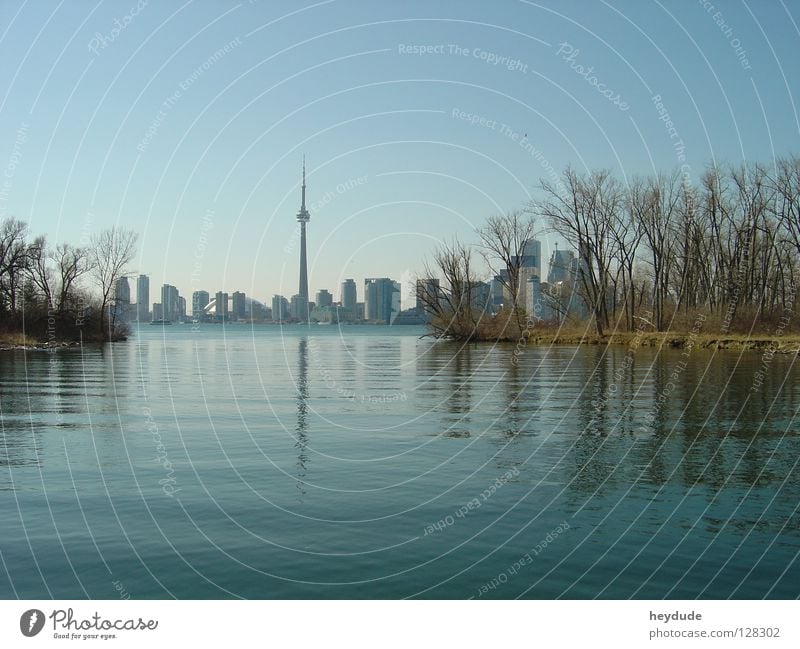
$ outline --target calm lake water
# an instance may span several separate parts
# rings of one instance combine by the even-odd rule
[[[127,343],[50,352],[0,352],[0,598],[117,598],[121,588],[133,598],[795,598],[800,596],[800,379],[796,357],[776,356],[764,364],[760,353],[640,349],[633,357],[624,348],[562,347],[467,346],[431,341],[416,327],[143,326]]]

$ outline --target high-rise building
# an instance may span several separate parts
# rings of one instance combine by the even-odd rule
[[[341,286],[341,295],[340,299],[342,308],[351,311],[355,313],[357,301],[357,289],[355,279],[346,279]]]
[[[309,318],[309,307],[308,309],[309,296],[307,266],[306,233],[306,225],[310,220],[310,215],[306,207],[306,197],[305,158],[303,164],[302,195],[301,207],[297,214],[296,218],[300,226],[301,241],[300,246],[300,262],[298,300],[292,298],[292,302],[299,310],[296,315],[293,311],[293,317],[303,322],[307,322]]]
[[[450,295],[456,309],[464,309],[469,305],[470,310],[489,311],[492,304],[491,293],[491,284],[478,281],[468,282],[463,284],[460,295]]]
[[[440,295],[440,282],[438,278],[425,278],[417,280],[416,287],[416,300],[415,304],[416,310],[420,313],[430,309],[433,304],[439,301]]]
[[[113,321],[128,321],[131,314],[130,293],[130,285],[127,277],[120,277],[114,282],[113,300],[109,307],[109,315]]]
[[[326,307],[331,307],[333,303],[333,296],[327,289],[322,289],[316,293],[316,308],[322,309]]]
[[[161,290],[161,295],[162,319],[175,322],[180,320],[180,315],[179,294],[177,288],[168,284],[163,284]]]
[[[388,278],[365,278],[365,319],[373,322],[382,322],[390,325],[400,310],[400,284]]]
[[[575,256],[573,250],[559,250],[557,247],[552,253],[550,259],[547,280],[548,284],[555,284],[558,282],[568,282],[572,280],[572,275]]]
[[[523,249],[523,253],[521,261],[521,266],[527,268],[536,269],[538,275],[539,273],[541,265],[541,242],[536,239],[529,239],[524,244]]]
[[[228,296],[227,292],[217,291],[215,298],[215,313],[217,320],[227,321],[229,313]]]
[[[206,306],[207,306],[210,300],[210,296],[208,291],[201,290],[197,291],[194,291],[192,295],[192,318],[195,320],[201,320],[204,315]]]
[[[137,282],[137,320],[140,322],[145,322],[149,321],[150,304],[149,301],[149,277],[146,275],[139,275]]]
[[[288,303],[285,297],[278,295],[274,295],[272,299],[272,319],[275,321],[283,321],[288,319]]]
[[[246,319],[246,295],[242,292],[237,291],[232,294],[232,307],[233,317],[240,320]]]
[[[310,311],[309,304],[307,298],[301,295],[297,294],[291,297],[289,311],[290,309],[290,317],[294,320],[301,322],[307,322]]]
[[[536,239],[528,239],[523,243],[522,255],[514,257],[513,261],[518,267],[519,273],[518,273],[516,290],[517,296],[516,304],[520,307],[527,310],[530,306],[529,293],[528,289],[529,285],[529,279],[534,275],[541,276],[541,242]],[[512,304],[509,285],[510,279],[507,273],[505,275],[507,284],[504,288],[504,303]]]
[[[250,304],[250,317],[252,322],[260,322],[266,320],[271,319],[271,309],[255,299],[251,299]]]
[[[129,305],[131,295],[129,281],[127,277],[121,277],[116,280],[114,288],[114,298],[118,305]]]
[[[179,295],[177,301],[178,306],[177,311],[177,320],[181,322],[185,321],[186,315],[186,301],[185,297]]]
[[[528,295],[529,307],[526,309],[529,316],[532,316],[538,319],[546,319],[547,311],[547,303],[542,293],[540,279],[538,275],[532,275],[528,280]]]
[[[163,309],[161,303],[153,303],[152,308],[152,313],[154,322],[158,320],[163,320]]]
[[[591,281],[581,276],[589,277],[588,265],[584,254],[578,257],[573,250],[560,250],[556,248],[551,255],[547,279],[547,289],[546,302],[552,306],[546,319],[557,319],[562,320],[569,315],[573,315],[579,318],[587,318],[589,312],[585,301],[582,296],[583,281]]]
[[[487,282],[476,282],[472,288],[472,302],[473,308],[490,313],[492,309],[491,283]]]
[[[507,277],[508,273],[507,269],[502,269],[501,274],[494,277],[491,281],[491,292],[492,306],[496,312],[504,302],[504,278]]]

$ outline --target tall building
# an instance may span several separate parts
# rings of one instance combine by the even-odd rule
[[[440,282],[438,278],[425,278],[417,280],[416,287],[416,300],[415,304],[416,310],[420,313],[425,312],[434,302],[438,302],[440,294]]]
[[[309,301],[302,295],[297,294],[292,296],[290,302],[289,311],[291,319],[301,322],[307,322],[310,311]]]
[[[130,293],[130,285],[127,277],[120,277],[114,282],[113,300],[109,307],[109,314],[114,321],[128,321],[131,314]]]
[[[258,322],[271,319],[271,309],[262,303],[254,299],[251,299],[250,304],[250,317],[253,322]]]
[[[357,301],[357,291],[356,282],[352,279],[346,279],[341,286],[341,294],[340,299],[342,308],[351,311],[355,313]]]
[[[163,311],[161,303],[153,303],[152,308],[152,312],[153,320],[163,320]]]
[[[194,291],[192,295],[192,316],[194,320],[200,320],[203,318],[205,309],[211,299],[208,291],[200,290],[198,291]]]
[[[517,280],[517,298],[516,302],[519,307],[529,310],[531,305],[530,304],[528,286],[529,288],[529,279],[534,275],[541,276],[541,242],[536,239],[529,239],[523,243],[522,255],[515,257],[513,261],[518,265],[519,273]],[[512,301],[508,285],[503,290],[504,296],[504,303],[511,304]]]
[[[293,316],[303,322],[307,322],[309,318],[309,312],[308,305],[309,297],[307,267],[306,232],[306,225],[310,220],[310,215],[306,207],[306,190],[305,167],[305,158],[303,164],[302,195],[301,207],[297,214],[297,220],[300,225],[301,240],[300,247],[300,262],[298,300],[292,299],[294,305],[296,303],[298,310],[296,316],[293,312]]]
[[[400,310],[400,284],[388,278],[365,278],[365,319],[374,322],[382,322],[390,325]]]
[[[232,309],[234,318],[242,320],[246,318],[246,296],[244,292],[235,291],[232,296]]]
[[[288,319],[288,303],[285,297],[278,295],[274,295],[272,299],[272,319],[275,321],[283,321]]]
[[[505,278],[508,274],[507,269],[502,269],[501,274],[493,277],[491,281],[491,296],[493,309],[496,311],[504,304],[504,284]]]
[[[478,281],[472,281],[461,286],[461,294],[451,294],[451,299],[458,309],[466,309],[467,304],[471,310],[483,311],[487,312],[491,310],[492,303],[491,290],[491,284]]]
[[[174,322],[180,321],[180,309],[179,294],[177,288],[168,284],[163,284],[161,290],[161,297],[162,319]]]
[[[137,320],[140,322],[145,322],[149,321],[150,304],[149,301],[149,277],[146,275],[139,275],[137,282]]]
[[[521,264],[522,267],[533,269],[536,269],[536,274],[539,274],[541,263],[541,242],[536,239],[529,239],[524,243]]]
[[[559,250],[556,248],[551,254],[547,279],[548,284],[554,284],[558,282],[567,282],[572,280],[572,274],[575,256],[573,250]]]
[[[540,279],[539,275],[531,275],[528,281],[527,289],[528,293],[527,299],[529,306],[526,310],[528,315],[540,319],[546,319],[546,303],[542,293]]]
[[[229,310],[228,299],[228,295],[226,292],[218,291],[215,297],[215,313],[217,320],[221,320],[225,321],[228,320]]]
[[[327,289],[322,289],[316,293],[316,307],[320,309],[327,307],[331,307],[333,303],[333,296]]]
[[[129,281],[127,277],[120,277],[115,281],[114,293],[115,301],[120,305],[129,305],[131,295]]]

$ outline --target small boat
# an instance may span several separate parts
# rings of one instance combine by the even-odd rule
[[[169,320],[154,320],[149,324],[154,325],[172,325],[173,323]]]

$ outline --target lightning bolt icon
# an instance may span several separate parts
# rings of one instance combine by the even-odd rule
[[[36,623],[38,618],[36,611],[32,612],[29,621],[29,631],[31,631]]]

